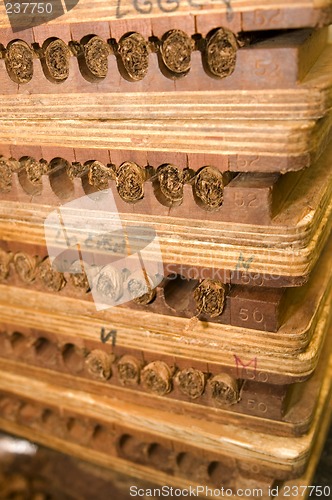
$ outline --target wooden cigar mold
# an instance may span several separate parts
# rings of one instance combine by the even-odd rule
[[[214,323],[226,324],[264,331],[277,332],[281,326],[286,314],[287,304],[292,302],[292,291],[295,299],[297,295],[296,290],[257,288],[235,285],[231,288],[218,279],[187,279],[180,275],[170,273],[159,285],[128,303],[119,306],[143,312],[181,317]],[[12,286],[25,287],[30,289],[94,302],[88,280],[84,270],[75,274],[61,273],[52,268],[44,248],[32,247],[23,244],[17,245],[9,245],[4,242],[0,242],[0,261],[1,267],[0,282]],[[130,277],[124,276],[125,286],[130,286]],[[191,269],[191,272],[199,276],[199,269]],[[168,267],[166,263],[165,272]],[[168,266],[173,270],[173,266]]]
[[[10,442],[16,445],[15,449],[7,453],[9,460],[1,464],[0,481],[2,491],[6,493],[8,497],[22,493],[33,498],[47,498],[52,495],[52,500],[71,500],[73,490],[84,499],[93,497],[97,500],[102,500],[108,496],[122,500],[126,500],[128,492],[134,483],[138,490],[145,490],[157,495],[161,488],[149,479],[144,480],[128,475],[133,473],[133,470],[122,472],[95,466],[87,461],[85,457],[75,458],[28,441],[24,439],[3,434],[0,438],[0,444]],[[313,484],[313,472],[319,457],[322,439],[320,438],[311,453],[309,465],[304,474],[298,478],[279,485],[279,490],[287,491],[287,487],[293,487],[297,485],[302,487]],[[261,498],[269,498],[268,490],[271,486],[271,481],[264,482],[254,483],[255,489],[259,488],[262,492]],[[180,487],[188,489],[186,482],[177,477],[172,490]],[[242,475],[241,482],[249,490],[253,485],[253,480]],[[18,451],[23,446],[27,447],[32,452],[27,456]],[[199,498],[206,497],[198,493]],[[272,485],[275,489],[277,484]],[[163,473],[159,473],[159,478]]]
[[[259,225],[272,225],[278,222],[274,219],[280,215],[287,199],[301,182],[304,186],[324,169],[326,176],[330,164],[328,155],[324,155],[315,167],[299,172],[282,175],[275,173],[240,173],[228,171],[224,161],[216,159],[212,165],[202,165],[195,169],[185,165],[185,159],[180,156],[155,154],[151,163],[141,165],[131,153],[122,152],[118,164],[91,159],[80,162],[72,161],[72,152],[68,151],[69,159],[57,157],[50,160],[39,159],[30,155],[38,153],[34,148],[26,147],[22,156],[22,148],[17,149],[18,158],[0,156],[0,192],[1,200],[28,202],[57,206],[100,190],[110,189],[120,213],[139,213],[163,217],[171,215],[175,217],[202,220],[213,220],[221,222],[240,222]],[[88,150],[80,152],[84,159],[93,152]],[[106,151],[102,154],[106,159],[111,152]],[[295,194],[292,200],[295,204],[298,198]],[[127,161],[120,161],[128,154]]]
[[[128,309],[159,315],[186,318],[192,322],[216,323],[260,331],[277,332],[283,327],[285,336],[292,328],[287,322],[292,314],[301,309],[303,300],[315,305],[324,301],[324,297],[329,293],[330,285],[329,274],[325,272],[329,265],[329,244],[307,284],[298,289],[268,288],[224,284],[223,278],[211,270],[214,279],[201,277],[198,268],[188,269],[195,278],[189,278],[177,272],[177,267],[168,264],[164,265],[165,277],[159,285],[131,301],[118,306],[124,313]],[[11,287],[20,287],[34,291],[71,298],[90,303],[86,310],[93,311],[93,298],[84,268],[80,268],[71,273],[69,264],[69,272],[60,272],[51,266],[45,247],[15,242],[0,241],[0,282]],[[107,265],[104,272],[110,287],[116,286],[112,277],[107,274]],[[130,276],[125,275],[123,287],[130,286]],[[304,338],[300,336],[299,345],[304,348]],[[151,276],[152,284],[157,276]],[[306,343],[310,337],[306,336]]]
[[[217,2],[186,0],[81,0],[70,10],[37,26],[15,25],[10,3],[0,6],[0,428],[118,473],[129,471],[136,479],[185,487],[196,484],[233,489],[262,487],[261,499],[270,500],[270,487],[310,482],[308,471],[331,414],[332,251],[332,46],[327,25],[332,21],[332,0],[265,0],[221,0]],[[21,495],[41,500],[47,496],[45,480],[35,482],[21,473],[3,475],[0,463],[0,497],[15,497],[18,483]],[[68,492],[55,486],[55,498],[66,500]],[[104,200],[105,204],[93,205],[92,199]],[[53,251],[58,258],[52,268]]]
[[[144,93],[144,100],[140,91],[135,92],[131,85],[147,85],[147,77],[141,82],[132,83],[122,79],[120,84],[130,86],[119,93],[112,91],[118,80],[105,88],[103,83],[92,84],[80,76],[81,80],[78,94],[76,86],[71,90],[71,75],[62,85],[54,85],[45,78],[41,90],[35,89],[35,77],[30,84],[17,87],[10,79],[3,80],[3,92],[0,96],[0,118],[7,121],[9,113],[12,120],[21,120],[23,109],[25,119],[49,119],[66,120],[69,116],[76,119],[109,120],[137,119],[150,121],[168,119],[172,116],[186,120],[198,119],[207,121],[224,119],[244,120],[285,120],[289,121],[322,119],[329,111],[329,103],[331,99],[331,45],[327,45],[306,75],[296,86],[282,89],[275,88],[259,91],[253,89],[242,92],[229,88],[213,91],[179,89],[174,91],[183,80],[175,79],[167,90],[163,82],[163,93],[151,90]],[[233,157],[232,162],[238,164],[237,170],[267,170],[271,162],[271,158],[261,156],[250,161],[243,154],[237,163]],[[280,170],[296,169],[295,158],[292,158],[288,165],[280,166]],[[20,106],[17,106],[18,90]],[[198,98],[201,106],[195,106]],[[198,159],[205,156],[197,153]],[[199,76],[197,83],[203,81]],[[24,92],[29,86],[29,93]],[[279,156],[278,163],[283,160]],[[128,155],[122,161],[128,160]],[[193,159],[189,157],[188,162]]]
[[[105,455],[148,467],[153,475],[153,470],[160,470],[170,475],[175,475],[180,479],[191,479],[193,466],[196,471],[195,482],[199,480],[210,486],[223,484],[230,488],[235,487],[238,483],[245,484],[246,464],[242,461],[231,460],[230,457],[216,456],[206,453],[202,456],[200,452],[181,443],[177,444],[172,441],[122,426],[116,423],[112,425],[103,424],[68,411],[59,412],[58,408],[39,404],[33,401],[16,397],[2,392],[0,402],[0,417],[2,426],[15,428],[17,435],[28,435],[32,432],[38,432],[38,441],[43,443],[45,439],[50,439],[56,444],[66,443],[69,448],[73,445],[86,451],[90,450],[94,456]],[[273,478],[264,477],[265,481],[273,482]]]
[[[115,200],[117,209],[121,214],[132,213],[139,213],[163,217],[171,215],[181,218],[227,222],[234,222],[261,225],[272,225],[276,216],[281,214],[284,203],[299,182],[305,183],[312,175],[309,171],[286,174],[286,177],[275,173],[240,173],[218,170],[223,168],[223,164],[204,166],[196,170],[171,163],[164,163],[156,167],[140,165],[133,161],[126,161],[119,165],[103,163],[97,160],[88,160],[84,163],[72,162],[59,158],[54,158],[49,162],[43,159],[37,160],[28,154],[19,159],[0,157],[0,192],[1,200],[29,202],[33,195],[33,202],[39,204],[58,205],[104,189],[110,189]]]
[[[196,219],[173,218],[171,214],[186,213],[186,207],[194,205],[199,217],[214,214],[198,206],[191,192],[183,204],[165,208],[154,196],[150,202],[146,196],[136,204],[125,202],[119,195],[116,188],[112,191],[121,214],[122,225],[147,225],[156,230],[164,259],[168,269],[167,274],[180,274],[187,278],[214,278],[206,270],[213,269],[218,270],[218,279],[227,283],[257,286],[282,287],[301,285],[307,280],[328,236],[331,219],[329,215],[332,209],[331,198],[332,183],[331,178],[330,146],[317,164],[301,173],[290,173],[279,178],[273,186],[262,186],[255,192],[258,180],[265,176],[252,178],[244,174],[235,177],[225,186],[223,194],[225,204],[215,214],[222,214],[225,206],[235,207],[232,211],[250,220],[251,208],[263,217],[264,211],[251,207],[254,195],[265,200],[271,199],[269,211],[277,211],[268,228],[246,223],[230,223],[204,219],[204,233]],[[35,161],[31,155],[28,159],[20,153],[15,157],[22,159],[23,166],[13,159],[2,161],[2,214],[0,222],[3,239],[17,240],[45,246],[43,222],[51,206],[57,207],[63,201],[68,201],[98,190],[97,186],[116,186],[116,179],[108,182],[107,176],[110,171],[105,160],[103,164],[98,160],[86,161],[87,173],[82,177],[71,180],[65,170],[75,166],[67,161],[51,162],[55,158],[54,154],[44,161]],[[134,212],[135,206],[149,206],[151,211],[158,210],[160,215],[151,216]],[[133,172],[140,174],[142,167],[133,161]],[[189,268],[200,268],[198,275],[194,277]],[[173,198],[178,196],[178,189],[168,193]],[[144,185],[144,189],[153,190],[148,180]],[[173,243],[169,234],[177,234],[177,241]],[[309,202],[313,216],[308,217]],[[34,221],[29,215],[33,206]],[[41,158],[35,149],[34,157]],[[116,169],[125,164],[118,162]],[[15,218],[15,231],[11,224]],[[54,169],[48,170],[49,164],[53,165]],[[139,192],[143,185],[137,183]],[[13,172],[17,166],[20,173]],[[46,168],[49,175],[42,174]],[[241,198],[234,198],[234,192]]]
[[[164,164],[157,167],[142,167],[133,161],[124,162],[117,167],[92,160],[82,165],[54,159],[49,162],[26,157],[20,163],[13,159],[0,158],[0,171],[3,175],[0,184],[1,200],[30,200],[32,194],[35,203],[56,205],[75,199],[101,189],[111,189],[120,213],[140,213],[166,217],[170,212],[180,218],[203,219],[230,222],[239,222],[265,225],[273,223],[273,217],[278,210],[278,201],[284,197],[280,193],[284,183],[278,174],[239,174],[227,172],[221,172],[214,166],[204,166],[196,171],[170,164]],[[166,174],[167,179],[172,178],[179,183],[178,194],[175,189],[166,191],[162,185]],[[301,174],[295,179],[289,183],[294,186]],[[18,166],[19,172],[10,170],[13,166]],[[124,169],[127,176],[121,176]]]
[[[39,37],[32,43],[29,31],[22,40],[14,36],[12,40],[0,42],[2,58],[0,62],[0,81],[4,83],[3,94],[12,93],[15,85],[23,85],[34,93],[57,93],[86,92],[134,92],[182,90],[217,90],[287,88],[293,87],[304,78],[326,45],[327,39],[327,30],[303,30],[267,38],[265,32],[253,35],[242,33],[237,36],[229,30],[217,25],[212,27],[206,35],[188,33],[178,29],[172,29],[155,36],[132,32],[118,33],[118,39],[105,37],[105,30],[94,27],[94,33],[71,30],[71,36],[79,35],[79,40],[58,38],[53,31],[46,40]],[[167,80],[173,81],[170,86]]]
[[[40,375],[43,380],[47,379],[44,369],[56,371],[56,381],[58,385],[79,390],[84,382],[85,391],[100,395],[108,395],[134,404],[139,393],[140,405],[159,408],[177,414],[187,412],[195,418],[218,422],[227,422],[264,432],[269,432],[270,426],[269,420],[275,420],[274,430],[277,435],[301,435],[308,431],[311,424],[327,363],[329,352],[328,341],[325,354],[313,376],[308,381],[297,384],[278,385],[235,378],[226,372],[218,371],[217,366],[212,367],[213,372],[201,371],[205,364],[183,359],[174,364],[172,358],[150,353],[140,353],[129,349],[104,346],[98,341],[86,341],[73,337],[59,335],[27,328],[20,328],[20,331],[11,326],[2,325],[0,336],[1,358],[9,360],[8,370],[26,370],[26,365],[35,366],[42,369]],[[32,372],[32,376],[37,376],[37,372]]]
[[[329,265],[328,250],[325,251],[308,283],[300,288],[264,288],[224,284],[215,272],[214,279],[207,278],[199,279],[199,269],[191,268],[191,274],[196,274],[196,279],[189,279],[180,274],[174,273],[177,269],[169,265],[164,265],[165,277],[156,287],[153,283],[158,276],[150,276],[152,289],[128,302],[116,306],[125,311],[132,309],[144,313],[185,318],[194,325],[198,321],[211,324],[215,323],[269,332],[277,332],[283,327],[287,330],[287,322],[292,314],[301,309],[305,300],[319,304],[329,292],[330,286],[329,274],[325,272]],[[87,276],[83,267],[73,268],[79,262],[72,258],[73,264],[68,263],[69,272],[60,272],[51,265],[46,249],[36,245],[32,246],[22,243],[0,241],[0,283],[13,287],[22,287],[27,289],[90,302],[94,301]],[[98,273],[104,273],[104,280],[108,282],[107,293],[99,289],[106,301],[111,289],[129,287],[131,283],[131,276],[136,276],[128,271],[121,273],[121,283],[117,283],[112,273],[112,267],[105,265]]]
[[[55,386],[46,373],[46,379],[41,381],[39,376],[31,378],[31,367],[24,375],[19,368],[17,373],[11,372],[1,361],[2,396],[0,405],[1,411],[1,427],[5,430],[29,437],[33,430],[36,442],[44,443],[51,435],[50,445],[56,448],[61,442],[67,441],[66,449],[74,452],[81,446],[92,451],[88,455],[91,461],[101,464],[102,454],[112,455],[145,464],[150,468],[174,471],[173,459],[180,453],[187,453],[210,463],[217,462],[228,471],[225,481],[241,474],[254,478],[286,480],[301,475],[305,469],[308,461],[311,447],[323,414],[328,412],[331,384],[329,376],[325,377],[320,397],[320,402],[310,429],[301,439],[254,432],[244,428],[241,432],[241,440],[233,440],[237,427],[231,425],[215,424],[212,429],[210,422],[193,418],[187,414],[176,415],[157,409],[152,410],[145,408],[142,415],[142,409],[136,405],[107,397],[101,397],[91,394],[86,397],[81,391]],[[158,452],[152,461],[150,454],[146,457],[146,443],[156,443],[158,449],[166,459],[161,460]],[[280,451],[285,446],[293,451],[291,459],[284,457]],[[108,460],[107,466],[115,465]],[[205,444],[202,450],[202,438]],[[208,480],[204,472],[203,478]],[[190,472],[192,478],[192,466]]]

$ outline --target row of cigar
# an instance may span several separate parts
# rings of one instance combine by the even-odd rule
[[[81,73],[88,81],[92,81],[105,78],[108,70],[108,56],[111,52],[119,57],[120,72],[124,73],[125,78],[135,81],[142,80],[146,75],[149,65],[149,53],[156,52],[161,56],[163,72],[168,71],[171,76],[184,76],[190,71],[192,50],[200,50],[203,54],[203,63],[206,67],[207,73],[214,77],[224,78],[232,74],[235,68],[238,43],[233,33],[222,28],[217,28],[211,32],[206,40],[201,37],[195,40],[180,30],[172,30],[164,34],[161,40],[156,38],[150,42],[146,41],[140,33],[128,33],[121,38],[117,44],[114,39],[107,42],[95,35],[89,35],[83,38],[80,43],[74,42],[68,47],[62,39],[49,39],[44,42],[42,47],[34,47],[34,52],[24,40],[15,40],[9,43],[2,51],[9,77],[15,82],[21,84],[29,82],[33,76],[33,58],[34,54],[40,57],[44,73],[47,79],[55,83],[61,83],[68,78],[70,69],[69,60],[72,54],[77,56]],[[222,53],[218,47],[228,47]]]
[[[208,489],[228,489],[235,498],[259,488],[261,498],[283,498],[287,488],[303,487],[298,499],[306,496],[329,425],[332,389],[331,312],[332,283],[331,266],[332,183],[331,114],[332,90],[330,50],[326,27],[332,20],[332,2],[320,5],[314,0],[272,10],[269,2],[244,8],[236,1],[200,14],[199,32],[205,37],[216,26],[226,26],[213,32],[216,37],[229,35],[244,44],[233,59],[232,76],[207,83],[195,65],[195,51],[204,38],[191,39],[189,59],[184,39],[175,39],[182,72],[170,68],[164,57],[175,57],[171,45],[165,48],[171,37],[190,32],[191,15],[161,15],[154,24],[148,12],[139,18],[81,21],[68,25],[59,21],[15,33],[0,27],[0,35],[11,39],[0,63],[15,62],[17,87],[5,82],[0,100],[7,107],[16,99],[13,121],[3,113],[0,135],[0,429],[76,458],[98,466],[101,475],[113,471],[133,477],[132,482],[184,489],[204,485],[198,496],[209,498]],[[91,78],[87,83],[71,76],[70,61],[61,85],[46,82],[37,68],[32,79],[32,50],[38,43],[44,72],[47,49],[56,55],[52,71],[61,71],[69,26],[71,35],[84,42],[76,55],[104,70],[104,82]],[[103,44],[118,32],[116,51],[124,57],[121,42],[130,42],[129,62],[139,73],[142,53],[134,43],[146,44],[145,80],[122,84],[107,69],[108,51],[101,64],[90,43]],[[160,83],[159,67],[147,63],[152,34],[166,66],[175,73],[191,73],[168,87]],[[218,62],[229,55],[230,40],[210,38],[204,48]],[[23,46],[29,57],[30,78],[19,81],[24,57],[8,54]],[[250,7],[259,28],[239,29],[250,20]],[[282,107],[281,95],[290,104],[290,118]],[[211,113],[215,101],[220,105],[221,115]],[[108,78],[115,78],[116,87],[106,86]],[[268,31],[274,18],[278,32]],[[188,118],[198,110],[202,114],[192,121]],[[75,98],[80,105],[78,115],[74,111]],[[188,117],[181,117],[182,100]],[[232,130],[225,139],[222,131]]]

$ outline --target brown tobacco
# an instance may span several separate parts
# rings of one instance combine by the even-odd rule
[[[184,75],[189,72],[191,64],[191,53],[194,48],[194,42],[187,34],[180,30],[171,30],[162,37],[160,48],[160,53],[164,64],[169,71],[175,74]]]
[[[159,395],[164,395],[168,393],[172,390],[172,371],[170,367],[165,363],[161,361],[154,361],[144,367],[141,373],[141,380],[143,385],[146,389]]]
[[[229,76],[235,71],[237,50],[238,46],[236,38],[232,32],[223,28],[219,28],[213,32],[207,37],[205,51],[205,59],[208,70],[213,76],[220,78],[224,78]]]
[[[49,167],[47,162],[41,161],[37,161],[30,157],[26,157],[21,159],[21,163],[22,167],[26,172],[28,180],[33,184],[41,184],[41,176],[48,172]]]
[[[82,51],[79,53],[78,58],[79,63],[82,74],[88,81],[95,81],[106,77],[108,70],[108,56],[110,53],[110,49],[107,43],[101,38],[97,36],[89,36],[82,38],[81,43]]]
[[[66,173],[68,176],[70,180],[72,180],[77,177],[80,178],[84,173],[87,169],[87,165],[82,164],[79,162],[71,162],[73,163],[66,162]],[[88,164],[91,164],[92,160],[91,162]]]
[[[8,160],[2,159],[0,157],[0,191],[3,192],[9,192],[11,188],[12,180],[12,169]]]
[[[149,46],[143,36],[138,33],[131,33],[123,36],[120,40],[117,47],[117,53],[119,54],[122,65],[129,80],[138,81],[143,79],[147,74],[149,63]],[[122,68],[120,64],[120,73]]]
[[[13,259],[13,263],[15,270],[20,278],[24,283],[28,284],[34,281],[36,277],[38,265],[41,259],[36,256],[31,256],[23,252],[19,252],[14,255]]]
[[[81,261],[77,260],[70,266],[69,271],[69,279],[74,287],[81,290],[84,292],[88,292],[90,287],[87,276],[82,263]]]
[[[134,386],[139,384],[140,380],[140,373],[144,363],[141,362],[135,357],[131,355],[123,355],[119,360],[117,364],[118,376],[120,383],[124,385]]]
[[[158,200],[163,204],[167,206],[171,206],[181,204],[183,200],[183,195],[184,175],[182,171],[175,166],[170,164],[166,164],[158,167],[156,174],[158,180],[156,184],[156,188],[155,193]]]
[[[223,313],[225,301],[225,296],[226,286],[221,282],[214,280],[207,279],[202,281],[198,287],[194,291],[193,297],[194,297],[197,307],[198,313],[202,313],[214,318],[219,316]]]
[[[194,192],[194,196],[199,199],[198,204],[203,208],[210,211],[215,210],[221,207],[223,202],[224,175],[214,167],[203,167],[197,174],[195,177]]]
[[[88,371],[92,377],[99,379],[105,380],[109,379],[112,374],[112,361],[114,360],[114,356],[108,354],[104,351],[98,349],[94,349],[86,358],[85,363]]]
[[[111,53],[116,56],[120,73],[124,78],[130,81],[140,81],[146,76],[149,68],[149,53],[157,52],[166,71],[166,76],[171,78],[185,76],[191,70],[191,55],[194,50],[202,50],[203,66],[207,68],[207,73],[215,77],[224,78],[233,72],[236,64],[237,40],[236,36],[228,30],[221,28],[216,28],[196,47],[194,39],[184,32],[178,29],[170,30],[161,37],[153,42],[146,40],[140,33],[134,32],[125,33],[117,43],[114,39],[107,41],[96,35],[85,35],[80,42],[70,41],[68,45],[62,40],[56,37],[52,37],[44,41],[41,47],[37,44],[30,47],[24,40],[12,40],[4,51],[7,71],[13,82],[21,84],[27,83],[33,78],[33,58],[39,57],[46,78],[53,83],[61,83],[67,80],[69,75],[70,59],[73,55],[77,57],[81,73],[88,82],[97,82],[106,78],[109,70],[108,57]]]
[[[69,74],[69,64],[71,53],[66,43],[60,39],[56,38],[57,39],[50,39],[45,41],[43,45],[42,50],[41,61],[45,75],[51,82],[55,82],[60,83],[64,81],[68,78]]]
[[[33,54],[32,50],[27,43],[21,40],[14,40],[8,44],[5,57],[6,67],[8,74],[12,80],[16,83],[20,84],[27,83],[32,79],[33,75]]]
[[[191,368],[180,370],[180,372],[176,375],[175,381],[179,388],[182,393],[189,397],[193,399],[199,398],[204,392],[205,386],[206,375],[199,370]]]
[[[93,286],[98,293],[100,297],[104,298],[105,300],[109,299],[115,302],[121,298],[124,292],[124,283],[123,274],[116,268],[110,264],[105,266],[95,277],[93,281]]]
[[[38,277],[45,287],[47,289],[53,292],[58,292],[65,286],[66,282],[63,274],[55,270],[52,266],[48,257],[46,257],[39,265],[36,273]]]
[[[7,279],[8,276],[10,271],[10,263],[12,260],[13,254],[10,252],[5,252],[4,250],[0,249],[0,281]]]
[[[90,185],[95,187],[100,190],[107,189],[109,184],[109,180],[114,178],[112,170],[98,161],[91,161],[86,164],[86,168],[88,169],[88,181]]]
[[[234,378],[227,374],[220,374],[215,376],[209,380],[209,385],[211,389],[212,393],[212,397],[218,405],[225,406],[234,405],[239,401],[240,397],[239,386],[238,381]]]
[[[119,195],[125,202],[130,203],[134,203],[140,200],[144,197],[144,184],[146,177],[146,171],[141,167],[135,163],[127,161],[121,164],[116,170],[116,185]]]
[[[135,302],[142,305],[146,305],[150,303],[156,296],[156,292],[153,279],[150,275],[149,277],[144,269],[143,272],[143,277],[141,271],[131,274],[124,286],[128,289],[130,295]]]

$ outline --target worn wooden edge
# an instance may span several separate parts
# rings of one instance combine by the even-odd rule
[[[330,400],[325,417],[320,424],[320,429],[314,443],[308,465],[304,473],[301,477],[285,482],[278,487],[277,494],[272,498],[284,498],[285,488],[287,485],[287,490],[295,493],[292,496],[295,500],[305,500],[311,496],[311,490],[310,486],[312,486],[315,473],[318,466],[319,462],[330,426],[331,420],[331,409],[332,405]],[[300,494],[295,494],[297,490]],[[305,490],[305,494],[301,493]],[[308,488],[304,490],[305,486]]]
[[[74,119],[115,119],[122,120],[128,118],[128,112],[133,119],[162,119],[169,120],[175,117],[187,120],[191,118],[212,120],[220,118],[239,120],[252,117],[264,120],[288,119],[295,120],[317,120],[323,117],[330,107],[332,99],[332,93],[330,89],[320,91],[308,89],[300,89],[290,93],[277,91],[273,92],[273,101],[267,101],[265,91],[241,92],[236,94],[215,92],[164,92],[162,97],[157,92],[141,93],[127,93],[115,94],[111,93],[95,94],[82,93],[60,94],[19,94],[19,106],[17,106],[18,96],[1,94],[0,99],[0,116],[2,120],[7,118],[9,111],[14,119],[19,120],[23,117],[28,120],[32,120],[42,116],[63,120],[70,116]],[[199,100],[200,106],[196,105]]]
[[[192,247],[192,240],[188,238],[182,240],[180,248],[178,242],[166,241],[167,232],[157,233],[161,249],[162,260],[168,265],[168,269],[175,268],[177,273],[187,275],[186,267],[214,270],[211,276],[215,273],[222,281],[237,284],[245,284],[286,287],[300,286],[307,282],[311,272],[319,257],[327,241],[331,226],[331,219],[324,219],[322,225],[313,234],[313,238],[308,242],[307,246],[293,249],[275,246],[264,250],[245,241],[239,245],[235,245],[235,234],[224,243],[216,241],[213,246],[196,240],[196,247]],[[44,244],[42,230],[17,222],[17,226],[21,231],[21,238],[26,235],[25,241],[30,244]],[[2,238],[6,241],[17,241],[17,237],[13,237],[10,231],[10,223],[0,223]],[[155,261],[155,255],[146,253],[147,261]],[[220,251],[219,256],[211,252],[217,246]]]
[[[65,9],[65,14],[48,23],[52,25],[62,23],[91,22],[123,20],[136,20],[140,18],[140,22],[149,23],[164,17],[176,20],[179,15],[193,16],[198,23],[205,15],[222,16],[227,27],[236,25],[239,30],[253,30],[291,28],[298,28],[302,26],[315,26],[331,23],[330,0],[298,0],[290,4],[280,0],[265,2],[254,0],[247,2],[243,0],[236,0],[211,4],[207,2],[190,2],[178,1],[171,5],[155,4],[147,5],[147,9],[134,8],[135,4],[127,0],[121,2],[101,0],[92,3],[91,0],[82,0],[71,10]],[[0,26],[7,29],[10,25],[3,6],[0,12]],[[24,18],[22,22],[15,21],[16,25],[24,24]]]
[[[26,145],[80,148],[103,149],[111,148],[116,150],[131,149],[138,151],[163,151],[190,154],[202,153],[207,154],[217,154],[228,157],[236,156],[230,170],[240,172],[241,159],[244,155],[249,162],[268,155],[271,161],[267,171],[274,172],[278,171],[278,162],[274,163],[279,157],[286,159],[297,158],[299,162],[291,163],[283,171],[299,170],[306,165],[307,155],[317,158],[328,141],[332,122],[332,114],[316,122],[307,120],[289,121],[233,121],[218,120],[204,121],[204,128],[200,120],[153,120],[149,121],[129,120],[100,121],[78,120],[3,120],[0,135],[0,144],[6,145],[11,142],[20,145]],[[162,128],[163,134],[159,134]]]
[[[235,172],[285,173],[289,171],[298,171],[318,161],[331,139],[331,131],[332,115],[319,120],[278,121],[258,120],[249,121],[227,120],[210,120],[209,127],[204,128],[203,149],[200,148],[200,137],[202,130],[202,120],[156,120],[150,121],[126,120],[107,120],[103,121],[75,120],[37,121],[33,120],[3,121],[3,135],[0,139],[2,155],[16,157],[20,154],[26,155],[28,150],[33,151],[32,156],[44,156],[48,161],[56,156],[63,155],[67,161],[90,160],[93,155],[95,160],[106,161],[128,160],[127,155],[139,161],[153,165],[156,161],[169,162],[171,158],[195,169],[203,162],[206,166],[217,161],[220,169]],[[171,135],[177,140],[186,137],[187,143],[185,149],[181,149],[178,143],[173,146]],[[165,133],[163,137],[167,147],[160,143],[156,145],[152,142],[160,137],[160,127],[164,127]],[[290,139],[288,146],[282,145],[282,151],[278,151],[278,142]],[[125,144],[118,142],[119,135],[124,134]],[[82,135],[83,143],[77,139],[77,134]],[[254,133],[256,137],[255,142],[251,142]],[[66,136],[57,136],[59,131]],[[205,140],[211,132],[212,138]],[[36,139],[30,141],[29,134]],[[177,134],[180,126],[182,135]],[[130,137],[133,132],[139,136]],[[109,144],[113,138],[116,144]],[[11,128],[18,127],[16,133]],[[196,150],[192,151],[192,142]],[[218,142],[222,139],[223,147]],[[89,131],[88,138],[84,135]],[[52,131],[47,127],[52,125]],[[218,149],[213,149],[216,144]]]

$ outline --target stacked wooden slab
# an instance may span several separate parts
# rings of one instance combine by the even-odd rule
[[[81,0],[76,7],[49,23],[14,33],[0,8],[1,80],[0,178],[0,428],[104,467],[177,488],[197,487],[200,496],[210,496],[206,488],[227,488],[240,498],[242,489],[260,488],[262,498],[281,497],[287,488],[309,484],[331,413],[331,271],[332,147],[331,136],[332,68],[327,26],[332,20],[331,1],[249,2],[149,4],[98,2],[98,9]],[[144,250],[143,280],[127,269],[114,270],[114,261],[142,251],[141,243],[152,231],[159,243]],[[77,251],[68,254],[63,268],[53,259],[78,245],[95,264],[77,266]],[[148,274],[144,269],[160,259],[158,272]],[[89,199],[91,209],[84,212],[76,200]],[[121,222],[121,233],[112,230],[118,217]],[[113,302],[114,292],[123,301]]]

